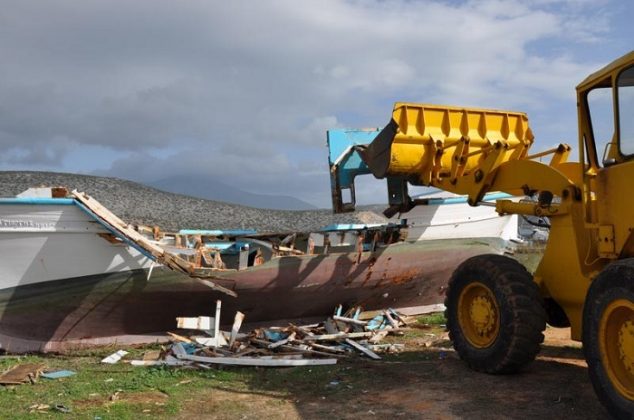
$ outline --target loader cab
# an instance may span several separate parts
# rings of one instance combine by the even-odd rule
[[[589,227],[597,230],[599,236],[597,253],[599,257],[613,259],[628,256],[634,256],[634,238],[630,238],[630,232],[634,226],[634,216],[631,211],[634,206],[634,196],[631,192],[631,180],[634,175],[634,52],[631,52],[591,75],[577,86],[580,156],[583,168],[585,211],[585,220]]]
[[[611,71],[596,79],[591,76],[578,88],[578,95],[580,111],[579,121],[582,146],[586,156],[585,163],[596,169],[602,167],[626,161],[634,158],[634,54],[628,66],[624,66],[616,71]],[[587,82],[590,78],[594,78],[593,83]]]

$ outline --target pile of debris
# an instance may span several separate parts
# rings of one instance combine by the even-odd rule
[[[337,307],[333,316],[321,323],[303,326],[291,324],[285,327],[258,328],[248,333],[239,333],[245,315],[237,311],[231,332],[219,331],[220,300],[216,307],[216,317],[177,318],[177,327],[192,331],[188,336],[170,333],[173,344],[162,351],[147,352],[141,360],[133,360],[129,363],[138,366],[152,366],[161,365],[209,368],[213,365],[234,365],[280,367],[336,364],[338,359],[357,354],[376,360],[381,359],[378,353],[403,351],[403,344],[379,344],[389,334],[398,334],[407,324],[404,316],[391,309],[380,311],[362,312],[360,308],[354,308],[343,314],[341,306]],[[103,360],[104,363],[115,363],[128,353],[120,351]]]

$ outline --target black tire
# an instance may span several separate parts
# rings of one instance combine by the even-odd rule
[[[592,283],[586,297],[583,314],[583,346],[591,382],[599,399],[613,417],[619,419],[634,419],[634,363],[631,344],[634,337],[634,259],[630,258],[613,263],[606,267]],[[629,357],[623,358],[619,351],[627,353]],[[624,349],[620,347],[627,343]],[[629,335],[625,339],[622,335]],[[600,349],[603,345],[605,350]]]
[[[450,281],[445,302],[446,308],[447,328],[455,349],[460,357],[474,370],[494,374],[515,373],[531,363],[535,358],[544,339],[543,332],[546,325],[546,315],[538,286],[533,282],[532,277],[520,263],[508,257],[488,254],[473,257],[462,263],[454,272]],[[490,291],[490,300],[494,299],[499,320],[496,332],[491,333],[490,342],[482,345],[475,344],[469,337],[473,337],[473,327],[464,319],[466,307],[459,311],[459,305],[465,305],[466,297],[475,286],[477,290],[480,284]]]

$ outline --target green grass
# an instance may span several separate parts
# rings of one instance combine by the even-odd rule
[[[0,371],[17,364],[32,363],[43,363],[49,370],[68,369],[78,372],[75,376],[54,380],[40,378],[35,385],[26,384],[17,386],[0,387],[0,413],[11,413],[11,418],[31,418],[29,407],[38,404],[45,404],[53,407],[59,403],[73,410],[70,417],[85,418],[135,418],[146,409],[151,414],[165,416],[178,412],[180,400],[192,391],[210,387],[220,387],[229,382],[235,388],[243,379],[240,371],[174,369],[166,367],[135,367],[122,363],[114,365],[100,364],[101,357],[77,356],[30,356],[19,359],[5,359],[0,361]],[[53,416],[70,416],[50,409],[44,411]]]
[[[418,323],[424,325],[442,325],[446,324],[446,319],[443,312],[439,312],[435,313],[418,317],[417,320]]]
[[[278,406],[292,405],[293,398],[324,398],[344,403],[362,390],[376,388],[374,374],[379,364],[356,357],[346,358],[336,365],[295,368],[263,368],[237,367],[213,368],[208,370],[164,367],[135,367],[123,362],[112,365],[102,364],[99,360],[119,349],[112,347],[77,351],[69,355],[36,355],[17,358],[0,358],[0,373],[17,364],[36,363],[44,365],[46,370],[68,369],[77,372],[75,376],[54,380],[39,378],[38,383],[13,386],[0,386],[0,418],[39,418],[124,419],[135,419],[141,416],[157,418],[172,418],[185,410],[186,415],[199,403],[220,411],[232,418],[239,418],[255,403],[251,400],[243,401],[244,396],[255,395],[256,403],[263,412],[275,415]],[[414,352],[382,356],[386,362],[418,360],[426,360],[431,356],[427,353]],[[406,342],[429,330],[412,329],[403,337],[388,336],[384,342]],[[53,408],[34,413],[28,408],[37,404],[43,404],[53,407],[60,404],[71,409],[71,413],[56,412]],[[127,350],[131,352],[124,359],[140,359],[145,351],[159,349],[157,345]],[[230,394],[229,398],[214,398],[214,392]],[[437,316],[429,319],[441,322]]]

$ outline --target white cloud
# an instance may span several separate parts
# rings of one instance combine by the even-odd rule
[[[19,150],[3,158],[7,167],[18,161],[36,168],[45,160],[52,165],[65,148],[86,149],[86,159],[100,159],[87,153],[101,146],[131,155],[112,163],[111,175],[148,179],[157,174],[151,165],[161,165],[162,172],[203,170],[221,177],[235,175],[239,169],[247,172],[264,191],[269,181],[271,193],[301,168],[325,165],[324,130],[334,126],[373,126],[387,123],[393,101],[404,100],[519,109],[535,113],[553,113],[565,104],[574,116],[573,87],[585,74],[603,64],[578,60],[574,51],[607,36],[610,16],[605,6],[608,0],[487,0],[458,2],[416,1],[273,0],[265,2],[232,1],[226,2],[148,0],[89,2],[62,0],[34,4],[18,1],[7,1],[0,10],[0,54],[3,58],[0,75],[0,146]],[[328,197],[326,169],[320,181],[312,175],[288,186],[293,194]],[[169,162],[147,158],[147,150],[171,157]],[[558,49],[545,51],[534,45],[556,43]],[[72,162],[62,169],[73,170]]]

